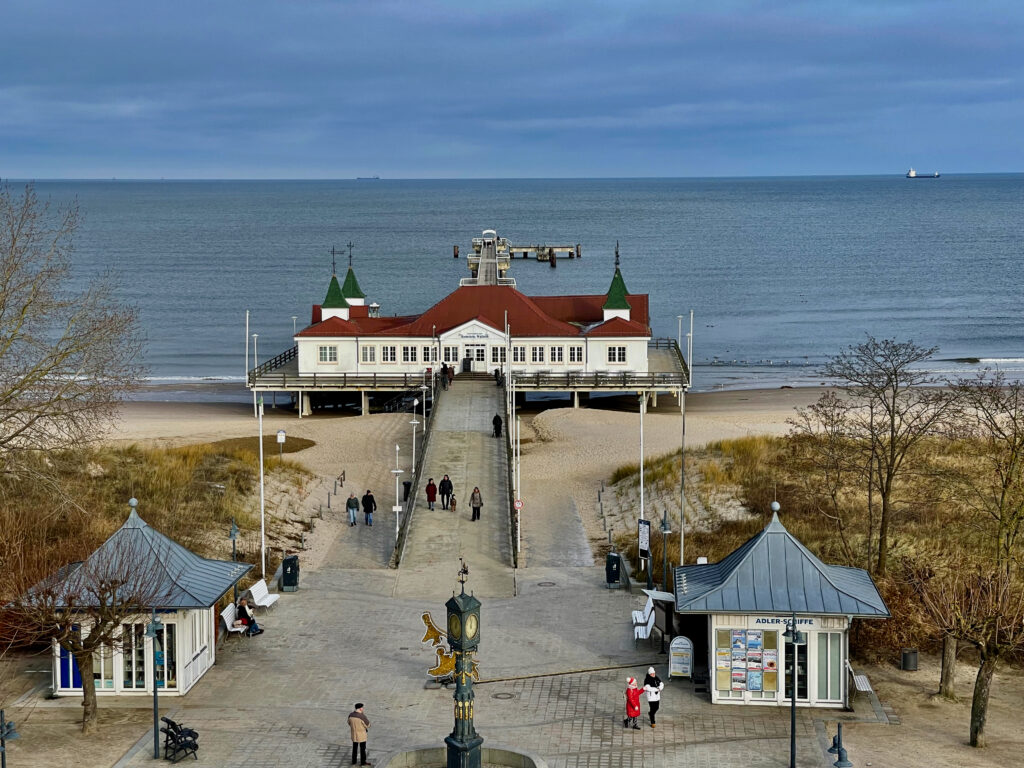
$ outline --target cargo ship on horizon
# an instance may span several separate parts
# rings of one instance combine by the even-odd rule
[[[918,174],[912,166],[907,173],[905,177],[910,179],[933,178],[940,178],[939,172],[935,172],[931,174]]]

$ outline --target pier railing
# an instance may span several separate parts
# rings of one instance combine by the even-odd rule
[[[427,380],[424,372],[414,373],[382,374],[313,374],[306,376],[300,376],[294,372],[276,372],[272,371],[256,375],[251,371],[249,378],[249,388],[263,390],[346,390],[350,391],[365,390],[397,390],[416,389]]]
[[[669,352],[674,362],[685,376],[688,387],[690,380],[690,370],[676,339],[668,338],[653,338],[648,341],[648,348],[659,350],[663,349]]]
[[[249,372],[248,378],[251,387],[254,379],[289,362],[297,357],[297,345],[258,366]]]
[[[632,390],[654,390],[677,389],[686,387],[689,383],[685,372],[652,373],[648,374],[626,372],[618,373],[555,373],[551,372],[523,373],[512,371],[509,376],[516,390],[558,391],[567,390],[607,390],[611,391]]]

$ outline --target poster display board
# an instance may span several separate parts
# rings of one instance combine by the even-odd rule
[[[638,521],[638,541],[639,557],[642,559],[650,559],[650,537],[651,525],[649,520],[642,519]]]
[[[670,666],[669,677],[692,677],[693,647],[692,642],[686,637],[682,636],[678,636],[672,640],[670,647]]]

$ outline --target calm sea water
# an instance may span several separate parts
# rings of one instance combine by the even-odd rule
[[[76,240],[76,268],[82,277],[113,267],[121,276],[123,297],[139,306],[147,338],[147,360],[154,382],[241,381],[244,370],[244,317],[249,308],[261,360],[290,347],[294,315],[301,329],[325,294],[331,267],[330,247],[354,243],[354,266],[364,292],[388,314],[420,313],[452,290],[466,273],[465,259],[452,259],[453,243],[466,254],[472,237],[491,227],[518,243],[582,243],[582,261],[560,261],[556,270],[536,261],[516,262],[512,274],[527,294],[604,293],[612,277],[614,244],[619,240],[623,274],[630,292],[649,293],[655,335],[676,336],[679,316],[694,310],[695,389],[813,383],[822,360],[871,333],[941,347],[935,369],[958,372],[993,364],[1024,376],[1024,315],[1021,311],[1021,256],[1024,251],[1024,174],[945,176],[938,180],[908,180],[897,174],[883,177],[638,180],[111,182],[37,182],[36,191],[56,205],[77,199],[85,218]],[[981,358],[977,365],[954,361],[963,358]]]

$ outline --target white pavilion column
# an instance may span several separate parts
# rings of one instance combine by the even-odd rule
[[[369,415],[369,393],[365,390],[361,392],[361,416],[365,416]]]

